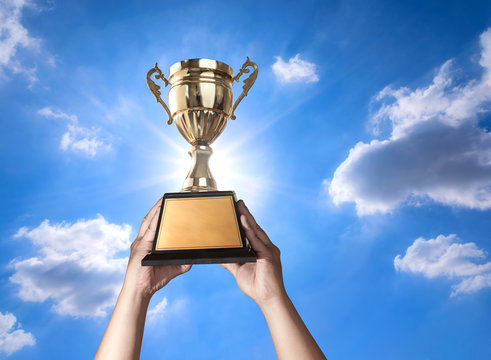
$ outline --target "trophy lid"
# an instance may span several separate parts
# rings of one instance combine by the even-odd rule
[[[224,72],[232,77],[234,76],[233,69],[228,65],[222,62],[215,60],[199,58],[189,59],[177,62],[170,67],[169,72],[169,78],[175,73],[180,70],[187,68],[205,68]]]

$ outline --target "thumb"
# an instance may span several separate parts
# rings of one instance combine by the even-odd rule
[[[268,253],[268,252],[265,245],[262,240],[261,241],[257,234],[254,227],[252,227],[250,222],[248,218],[244,215],[242,214],[240,218],[242,224],[245,230],[246,236],[250,243],[252,247],[259,257],[262,257]]]

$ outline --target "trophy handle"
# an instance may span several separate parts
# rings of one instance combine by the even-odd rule
[[[171,125],[173,121],[172,116],[167,106],[160,96],[161,92],[159,91],[161,87],[154,83],[151,77],[154,73],[158,73],[155,75],[155,79],[160,79],[164,81],[165,86],[169,85],[169,81],[165,77],[161,70],[158,67],[158,63],[156,63],[155,67],[149,70],[146,78],[148,86],[151,91],[155,97],[157,102],[160,103],[167,113],[169,117],[167,124]]]
[[[243,98],[247,96],[248,92],[254,83],[257,77],[258,73],[258,66],[247,57],[246,62],[242,66],[238,74],[232,79],[238,82],[242,74],[250,72],[249,66],[253,68],[254,70],[248,78],[243,81],[244,82],[243,91],[236,101],[233,106],[231,117],[232,121],[236,119],[236,116],[234,114],[235,110]]]

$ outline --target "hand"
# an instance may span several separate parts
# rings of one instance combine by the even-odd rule
[[[238,207],[240,215],[240,220],[245,230],[246,235],[257,255],[257,263],[229,264],[222,264],[223,267],[230,271],[235,278],[239,287],[245,294],[251,298],[261,307],[285,296],[286,292],[284,287],[280,257],[280,250],[274,245],[266,234],[257,223],[241,199],[238,203]]]
[[[144,219],[142,223],[137,237],[131,246],[131,252],[126,273],[123,289],[128,288],[135,290],[148,299],[157,291],[163,287],[171,280],[175,277],[190,270],[191,265],[144,266],[141,265],[142,258],[151,252],[157,226],[162,200],[161,198],[149,212]]]

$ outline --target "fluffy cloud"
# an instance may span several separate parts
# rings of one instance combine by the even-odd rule
[[[300,54],[297,54],[295,57],[291,58],[286,62],[279,56],[276,57],[276,62],[272,66],[273,71],[279,81],[285,83],[304,82],[308,83],[320,81],[317,72],[316,65],[307,61],[300,59]]]
[[[68,123],[68,131],[63,134],[60,145],[60,148],[65,151],[70,150],[74,152],[82,153],[90,157],[94,157],[101,150],[110,150],[110,145],[98,138],[100,130],[97,128],[86,128]]]
[[[27,68],[20,63],[16,57],[17,51],[21,48],[39,50],[40,40],[30,36],[28,30],[21,24],[21,17],[23,9],[30,4],[28,1],[18,0],[2,0],[0,3],[0,73],[3,69],[7,69],[15,73],[23,73],[32,82],[37,81],[35,68]]]
[[[418,203],[427,198],[443,204],[484,210],[491,208],[491,133],[479,126],[479,118],[491,111],[491,28],[480,36],[482,52],[479,64],[482,68],[481,78],[463,82],[455,79],[451,61],[446,62],[440,69],[430,85],[412,91],[408,88],[392,89],[388,87],[381,91],[374,100],[381,103],[372,120],[374,133],[378,134],[385,125],[389,126],[390,134],[387,139],[375,139],[368,143],[360,142],[350,150],[348,157],[336,170],[328,186],[328,190],[335,204],[355,202],[358,215],[389,212],[404,202]]]
[[[35,339],[30,332],[26,332],[20,328],[20,324],[17,323],[17,319],[13,314],[6,312],[5,314],[0,312],[0,352],[3,352],[9,355],[17,351],[26,346],[31,346],[35,344]]]
[[[148,320],[151,321],[155,320],[156,318],[160,317],[164,314],[166,307],[167,309],[168,303],[167,298],[164,297],[163,299],[150,310],[148,311],[147,316]]]
[[[38,110],[38,114],[48,118],[68,120],[67,127],[67,131],[62,136],[60,144],[60,149],[85,155],[92,158],[100,151],[108,150],[112,147],[107,141],[100,138],[100,129],[95,127],[88,128],[78,125],[78,119],[76,115],[67,114],[60,110],[49,107],[46,107]]]
[[[20,228],[14,237],[28,239],[37,251],[37,256],[23,260],[14,260],[11,265],[16,272],[9,278],[12,283],[19,285],[18,295],[23,301],[43,302],[49,300],[53,301],[53,308],[57,313],[77,317],[94,317],[105,316],[107,308],[113,306],[122,282],[127,261],[127,257],[119,257],[118,252],[129,250],[131,227],[125,224],[121,225],[109,223],[100,214],[97,218],[89,220],[81,219],[72,224],[64,222],[52,225],[47,219],[34,229]]]
[[[178,317],[181,321],[183,320],[184,312],[187,308],[188,301],[184,298],[177,299],[170,302],[169,303],[166,296],[151,309],[147,313],[147,319],[150,324],[154,324],[158,321],[170,317]]]
[[[405,256],[397,255],[394,260],[394,266],[397,271],[420,274],[430,279],[438,277],[442,277],[458,281],[453,287],[452,296],[459,294],[475,292],[486,287],[491,287],[491,262],[483,262],[487,256],[484,251],[471,242],[467,243],[461,243],[455,234],[447,236],[440,235],[434,239],[425,240],[424,238],[418,238],[414,242],[406,251]]]

